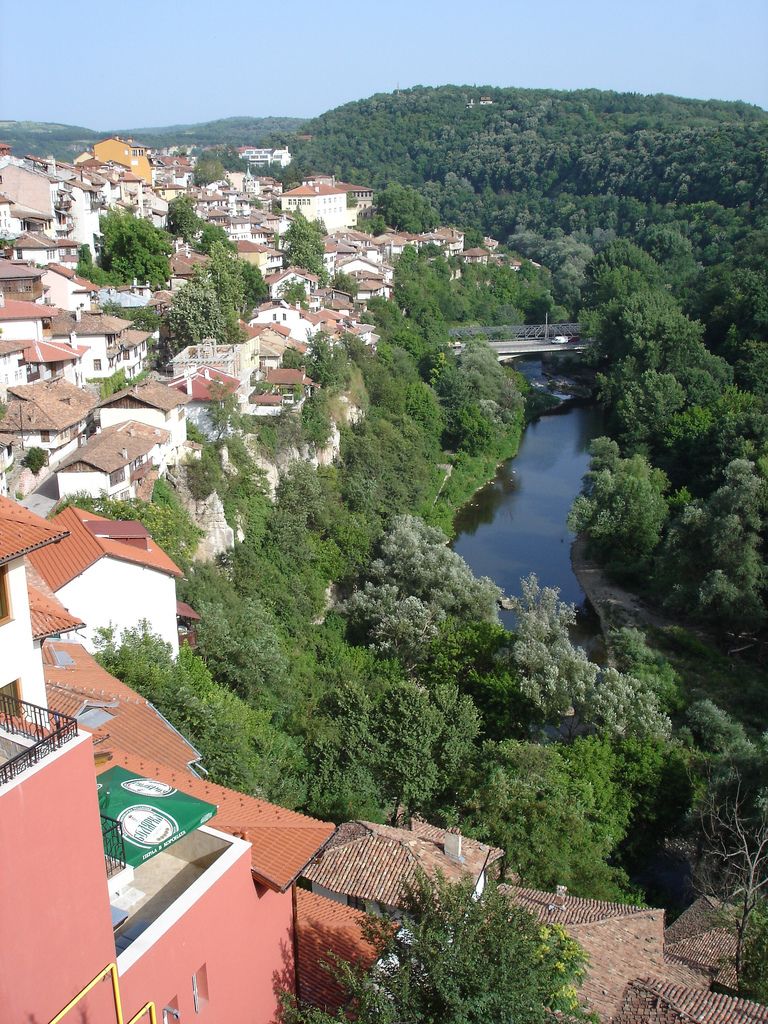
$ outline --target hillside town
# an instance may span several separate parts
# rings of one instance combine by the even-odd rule
[[[148,629],[178,663],[194,651],[202,614],[178,590],[185,573],[141,521],[98,515],[89,500],[154,502],[158,480],[178,489],[182,469],[202,462],[204,444],[234,434],[236,417],[260,430],[302,411],[324,386],[306,368],[322,346],[332,353],[350,340],[374,354],[381,339],[369,302],[393,298],[396,263],[407,251],[443,254],[457,279],[465,267],[504,267],[520,276],[541,266],[508,253],[491,237],[469,246],[462,229],[448,224],[417,233],[367,230],[377,212],[374,189],[316,170],[291,187],[282,184],[292,156],[287,147],[239,146],[242,169],[196,185],[197,156],[112,136],[68,162],[0,149],[0,495],[0,904],[15,927],[3,929],[0,1021],[85,1019],[268,1022],[278,1019],[286,992],[303,1008],[348,1013],[348,995],[334,970],[342,963],[367,972],[386,969],[368,932],[371,918],[407,935],[409,891],[423,877],[466,885],[476,901],[491,887],[548,933],[575,940],[586,953],[583,982],[574,1003],[604,1024],[733,1024],[768,1021],[768,1009],[741,997],[728,960],[737,941],[714,901],[700,898],[670,926],[663,909],[575,896],[562,884],[547,890],[527,887],[507,866],[507,851],[414,812],[386,824],[357,818],[335,824],[211,781],[206,757],[151,701],[105,669],[98,659],[105,638]],[[209,280],[215,257],[198,242],[210,226],[231,257],[257,270],[262,301],[240,314],[227,339],[174,331],[174,315],[191,285]],[[103,255],[102,218],[116,212],[164,231],[181,208],[197,218],[192,238],[174,232],[167,279],[99,284],[84,275]],[[198,562],[228,555],[238,538],[219,505],[217,523],[202,518]],[[311,269],[291,260],[292,229],[304,222],[321,227],[321,265]],[[326,466],[338,455],[332,445],[305,458]],[[363,415],[345,393],[347,418]]]

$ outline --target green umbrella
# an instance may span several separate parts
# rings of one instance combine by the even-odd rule
[[[136,867],[179,840],[212,818],[217,810],[216,806],[188,795],[159,780],[148,779],[117,766],[101,774],[97,780],[100,810],[102,814],[117,820],[122,826],[127,864]]]

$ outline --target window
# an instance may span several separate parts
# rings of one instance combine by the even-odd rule
[[[42,430],[40,435],[41,439],[41,442],[51,442],[51,431],[46,430]]]
[[[94,371],[101,371],[102,367],[102,364],[101,359],[94,359]]]
[[[194,1007],[196,1013],[200,1013],[202,1008],[208,1004],[209,1000],[207,972],[207,967],[204,963],[192,977],[192,986]]]
[[[125,480],[125,467],[121,467],[121,468],[109,474],[109,481],[111,487]]]
[[[180,1015],[177,996],[175,997],[167,1003],[162,1012],[162,1020],[163,1024],[177,1024],[180,1020]]]
[[[12,619],[8,578],[8,565],[0,567],[0,623]]]

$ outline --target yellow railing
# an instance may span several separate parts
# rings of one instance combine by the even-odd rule
[[[74,1007],[94,988],[109,975],[111,976],[112,991],[115,1011],[116,1024],[137,1024],[145,1014],[149,1014],[150,1024],[157,1024],[156,1010],[154,1002],[147,1002],[127,1023],[124,1019],[120,994],[119,979],[116,963],[112,962],[101,971],[51,1020],[49,1024],[59,1024]]]

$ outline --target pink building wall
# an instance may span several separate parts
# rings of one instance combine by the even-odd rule
[[[250,850],[249,846],[219,880],[156,942],[121,977],[124,1016],[128,1019],[149,999],[155,1000],[159,1021],[164,1007],[172,1005],[178,1008],[181,1021],[268,1024],[276,1018],[279,988],[293,985],[292,903],[290,891],[284,894],[255,888],[250,870]],[[196,1014],[194,1007],[192,978],[204,965],[209,998]]]
[[[83,734],[0,789],[0,1024],[45,1024],[114,957],[114,949],[94,769],[92,740]],[[101,984],[87,1001],[88,1020],[113,1021],[111,989],[108,981]]]

